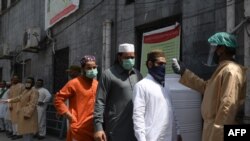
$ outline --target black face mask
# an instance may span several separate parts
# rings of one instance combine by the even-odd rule
[[[150,74],[151,74],[154,79],[159,83],[164,86],[165,78],[165,65],[162,65],[158,66],[153,66],[153,67],[148,69],[149,73]]]

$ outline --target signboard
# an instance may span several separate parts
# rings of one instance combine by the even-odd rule
[[[77,10],[79,6],[79,0],[45,0],[45,30],[46,30],[51,27],[65,17],[66,17]]]
[[[147,73],[146,62],[147,57],[147,53],[154,49],[159,49],[163,51],[164,52],[167,59],[166,72],[166,74],[170,74],[173,73],[171,66],[172,62],[172,58],[176,58],[179,59],[180,51],[180,31],[181,31],[179,23],[175,23],[177,24],[171,26],[159,29],[145,33],[143,33],[142,46],[141,61],[140,70],[143,76],[145,76]]]

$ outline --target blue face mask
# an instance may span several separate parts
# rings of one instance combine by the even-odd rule
[[[165,65],[162,65],[158,66],[153,66],[153,67],[148,69],[149,73],[150,74],[151,74],[154,79],[158,82],[163,85],[165,81]]]
[[[127,70],[131,70],[133,67],[135,63],[135,59],[123,59],[122,62],[122,67]]]
[[[97,69],[90,69],[92,70],[87,70],[86,73],[86,77],[90,78],[91,79],[92,79],[96,77],[98,73]]]

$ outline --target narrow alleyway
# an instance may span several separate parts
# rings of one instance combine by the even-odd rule
[[[60,139],[56,137],[50,136],[46,136],[46,138],[40,141],[65,141],[65,139]],[[0,141],[14,141],[9,138],[7,138],[7,135],[6,137],[5,132],[1,132],[0,135]],[[22,141],[22,139],[17,139],[19,140],[14,140],[17,141]],[[39,141],[37,138],[35,141]]]

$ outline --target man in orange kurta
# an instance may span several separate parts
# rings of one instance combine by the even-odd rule
[[[69,120],[70,124],[67,136],[67,141],[94,141],[93,134],[94,134],[93,119],[94,106],[96,94],[96,91],[98,83],[95,78],[97,74],[97,68],[94,56],[89,56],[89,55],[84,57],[81,61],[82,69],[83,71],[83,75],[77,77],[69,81],[60,91],[55,94],[54,104],[59,114],[64,115]],[[64,102],[68,99],[69,101],[69,107],[67,107]]]

